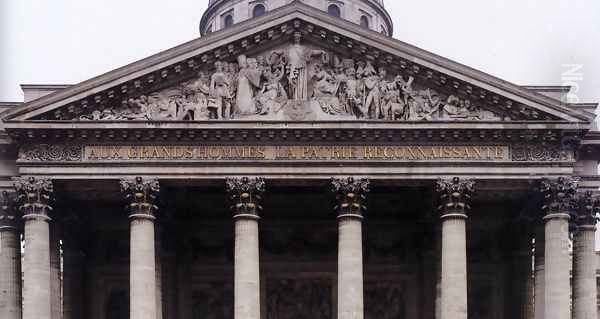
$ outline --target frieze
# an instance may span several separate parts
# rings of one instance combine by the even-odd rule
[[[227,61],[220,60],[195,70],[195,76],[177,85],[134,96],[125,97],[119,101],[76,115],[61,111],[56,116],[64,120],[89,121],[105,121],[116,120],[148,121],[263,120],[287,121],[344,120],[415,121],[500,121],[511,118],[482,107],[483,101],[468,99],[436,90],[431,84],[420,83],[409,73],[403,74],[392,69],[385,61],[371,61],[360,58],[344,57],[318,47],[302,44],[300,33],[296,33],[291,43],[262,54],[250,56],[240,55]]]
[[[529,144],[518,144],[512,146],[512,161],[535,161],[546,162],[573,161],[575,156],[573,150],[565,149],[558,146]]]
[[[301,144],[279,145],[247,144],[229,145],[197,144],[131,145],[36,144],[25,145],[19,149],[19,162],[143,162],[199,162],[222,161],[253,161],[286,162],[303,161],[340,162],[363,161],[411,162],[569,162],[575,161],[574,151],[551,145],[507,144],[476,144],[442,145],[414,144],[397,144],[385,145],[379,144],[327,145]]]
[[[67,144],[30,144],[21,146],[19,150],[18,159],[21,161],[37,161],[41,162],[48,161],[64,161],[68,162],[73,161],[81,161],[83,153],[83,145]]]

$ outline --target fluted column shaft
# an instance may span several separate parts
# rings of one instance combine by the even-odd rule
[[[364,311],[363,296],[363,262],[362,239],[362,219],[350,216],[340,216],[338,219],[338,282],[338,319],[358,319],[363,318]]]
[[[156,271],[155,264],[154,219],[135,217],[130,220],[130,277],[131,319],[156,319]]]
[[[573,319],[597,319],[597,295],[596,272],[595,235],[596,226],[588,225],[584,226],[580,226],[575,235],[574,241],[573,262],[574,260],[573,271]]]
[[[52,209],[50,205],[53,190],[52,181],[30,177],[17,179],[14,184],[18,195],[17,200],[24,222],[25,253],[23,259],[23,319],[51,319],[51,282],[50,259],[50,247],[49,214]]]
[[[139,177],[134,180],[121,180],[121,187],[128,201],[130,224],[130,319],[157,319],[157,300],[155,240],[155,212],[157,208],[155,204],[159,189],[158,181],[152,180],[145,181]]]
[[[239,179],[235,178],[226,179],[226,188],[232,202],[232,208],[235,229],[234,252],[234,319],[260,319],[260,282],[259,247],[259,231],[258,226],[261,196],[265,188],[264,180],[257,178],[244,178]]]
[[[8,226],[0,227],[0,318],[9,319],[21,319],[21,268],[20,237],[17,228]]]
[[[597,286],[596,279],[597,259],[595,251],[595,236],[597,217],[600,212],[600,197],[594,196],[591,191],[587,191],[578,195],[576,202],[576,218],[577,230],[574,235],[573,250],[573,319],[597,319]]]
[[[0,207],[0,318],[11,319],[21,319],[22,314],[21,295],[22,280],[21,271],[21,245],[17,212],[17,208],[14,201],[15,200],[13,194],[3,190]]]
[[[466,251],[466,215],[457,214],[457,215],[444,216],[442,220],[442,256],[441,267],[442,271],[441,280],[441,319],[466,319],[468,314],[467,301],[467,274]]]
[[[25,252],[23,260],[23,297],[24,301],[23,310],[23,319],[51,319],[51,283],[50,260],[49,228],[48,217],[42,216],[28,216],[25,220],[24,230],[25,236]]]
[[[470,200],[474,182],[469,180],[461,180],[456,177],[450,180],[439,180],[436,185],[440,203],[438,209],[441,215],[441,236],[442,240],[441,253],[441,308],[440,318],[445,319],[467,319],[468,314],[467,266],[466,223],[467,217],[466,213],[470,208]]]
[[[260,319],[260,292],[259,257],[258,218],[253,218],[249,216],[238,216],[235,220],[235,248],[234,271],[234,318]]]
[[[545,307],[544,316],[545,319],[570,319],[570,264],[569,241],[569,214],[552,214],[544,217],[545,221],[545,292],[544,303]]]

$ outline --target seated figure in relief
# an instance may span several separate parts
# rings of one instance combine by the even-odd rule
[[[288,98],[281,82],[282,79],[285,74],[285,70],[283,64],[278,66],[274,66],[272,71],[268,67],[264,72],[264,76],[266,79],[262,89],[257,96],[256,101],[257,110],[259,114],[264,115],[274,113],[278,113],[285,104]]]
[[[209,117],[208,113],[209,95],[210,89],[208,81],[208,77],[206,73],[202,71],[200,71],[196,80],[184,86],[182,90],[185,97],[183,104],[178,115],[178,120],[207,120]]]
[[[347,113],[340,103],[339,98],[335,95],[338,92],[339,84],[331,73],[327,70],[325,68],[323,64],[317,63],[314,68],[313,80],[315,81],[313,90],[312,97],[319,105],[323,112],[332,115],[347,115]]]

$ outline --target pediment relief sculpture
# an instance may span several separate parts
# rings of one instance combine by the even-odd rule
[[[151,121],[262,120],[300,121],[313,120],[370,120],[393,121],[473,121],[478,120],[497,121],[504,120],[503,116],[493,113],[474,102],[451,94],[444,94],[416,81],[413,77],[388,70],[385,64],[365,60],[342,57],[331,52],[300,43],[300,35],[296,34],[292,44],[271,50],[265,54],[253,56],[239,55],[235,61],[216,61],[210,68],[198,70],[195,77],[174,87],[167,88],[147,94],[122,100],[120,105],[116,105],[72,118],[72,120],[147,120]]]

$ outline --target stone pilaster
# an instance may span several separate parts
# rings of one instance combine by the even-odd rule
[[[365,210],[366,195],[369,191],[369,181],[365,179],[356,179],[349,177],[344,179],[332,179],[332,189],[336,196],[336,205],[335,210],[337,214],[338,224],[338,298],[338,304],[337,315],[338,319],[362,319],[364,315],[363,268],[362,229],[362,221]]]
[[[456,177],[449,180],[439,180],[436,184],[436,190],[439,195],[440,204],[438,208],[441,215],[442,230],[441,265],[441,319],[467,319],[468,314],[467,275],[466,236],[466,228],[467,212],[470,208],[469,204],[473,190],[474,182],[470,180],[461,180]]]
[[[53,186],[51,180],[31,177],[16,179],[14,184],[18,195],[19,208],[24,220],[25,246],[25,252],[23,260],[23,319],[51,319],[51,287],[50,250],[49,215],[52,209],[51,204],[51,198],[53,194]]]
[[[574,235],[573,252],[573,319],[597,319],[597,309],[596,304],[597,300],[596,268],[595,243],[596,217],[600,210],[600,200],[593,197],[592,192],[588,191],[580,195],[577,201],[577,208],[576,221],[577,229]]]
[[[19,228],[19,219],[17,215],[13,194],[3,191],[0,206],[0,318],[11,319],[21,319],[22,314],[21,303],[21,250]]]
[[[157,319],[157,299],[155,243],[155,213],[157,209],[156,202],[160,188],[158,180],[144,180],[139,176],[132,180],[121,180],[121,189],[125,196],[130,222],[130,319]]]
[[[570,319],[571,314],[570,307],[570,268],[569,237],[569,222],[572,205],[572,200],[577,187],[577,182],[573,179],[561,177],[555,180],[545,180],[541,182],[540,190],[544,197],[544,203],[542,209],[544,213],[545,231],[545,254],[544,315],[544,319]]]
[[[226,189],[230,197],[235,227],[234,268],[234,319],[260,319],[260,293],[259,248],[259,233],[258,228],[259,212],[263,209],[260,205],[262,193],[265,189],[265,183],[262,178],[227,178],[226,183]]]

